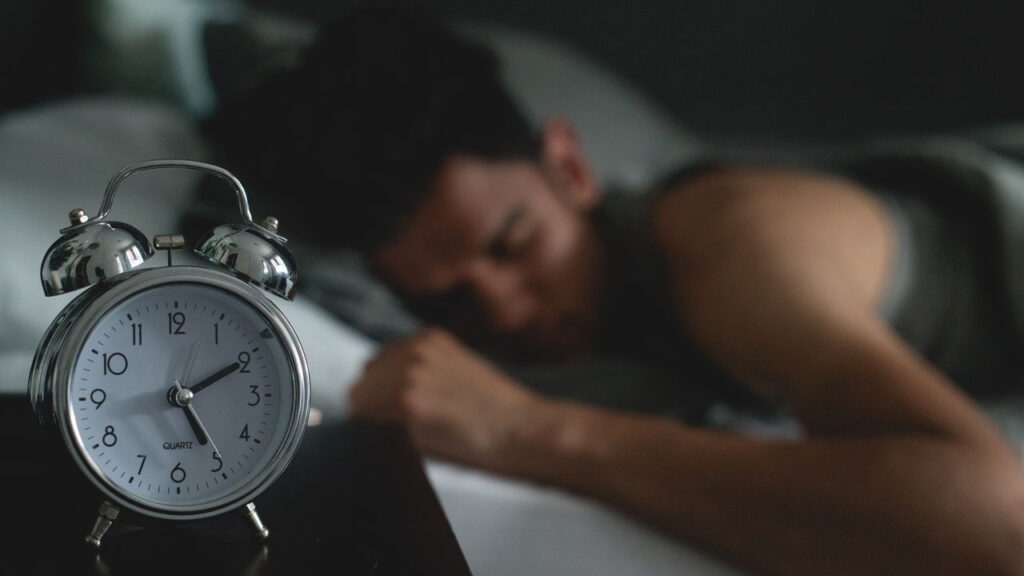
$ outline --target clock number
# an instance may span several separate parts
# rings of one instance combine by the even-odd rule
[[[139,323],[131,323],[132,335],[132,346],[142,346],[142,325]]]
[[[212,456],[217,463],[217,467],[210,470],[210,472],[216,472],[220,471],[223,467],[223,462],[221,456],[215,450]]]
[[[117,442],[117,437],[113,426],[108,426],[105,428],[105,432],[102,437],[102,441],[105,446],[109,447],[113,447]]]
[[[93,390],[90,394],[90,401],[94,403],[96,409],[99,409],[101,405],[105,402],[106,398],[106,392],[102,389],[98,388]]]
[[[127,370],[128,364],[127,358],[124,354],[117,352],[111,354],[103,353],[103,371],[104,375],[112,374],[115,375],[121,375]]]
[[[171,470],[170,474],[170,478],[176,483],[183,483],[187,476],[185,469],[181,467],[181,462],[178,462],[175,467]]]
[[[240,434],[239,438],[245,440],[245,441],[249,441],[250,437],[248,429],[248,425],[246,424],[243,428]]]
[[[185,322],[185,313],[178,311],[180,312],[167,313],[169,334],[178,335],[183,335],[187,333],[183,329]]]
[[[241,366],[239,370],[240,373],[250,373],[248,366],[251,360],[251,357],[249,353],[245,351],[241,351],[238,356],[238,361]]]
[[[147,456],[142,454],[140,454],[136,456],[141,459],[140,465],[137,472],[138,475],[142,475],[141,474],[147,458]]]
[[[258,385],[250,385],[251,395],[254,397],[252,401],[247,403],[250,406],[255,406],[259,404],[261,400],[261,397],[258,391]]]

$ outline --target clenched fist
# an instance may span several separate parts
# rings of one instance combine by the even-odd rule
[[[349,410],[352,417],[398,422],[405,425],[419,448],[429,455],[499,471],[510,471],[508,448],[515,445],[517,435],[529,429],[542,410],[545,400],[509,378],[444,330],[430,328],[410,338],[387,345],[367,364],[360,379],[349,391]]]

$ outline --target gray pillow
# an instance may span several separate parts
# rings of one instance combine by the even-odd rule
[[[407,336],[420,329],[421,323],[389,288],[373,276],[358,253],[344,249],[321,249],[293,242],[291,247],[301,271],[300,292],[326,309],[365,335],[378,342],[385,342]]]

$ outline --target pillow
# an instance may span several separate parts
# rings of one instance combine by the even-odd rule
[[[2,118],[0,129],[0,199],[5,209],[0,211],[0,225],[12,240],[0,246],[0,267],[9,272],[0,278],[0,348],[4,357],[0,365],[0,391],[24,393],[32,355],[48,324],[77,293],[46,298],[43,294],[39,274],[42,258],[62,227],[67,226],[69,210],[80,207],[95,215],[110,177],[129,163],[169,156],[201,159],[206,153],[202,142],[190,131],[188,119],[179,112],[162,105],[123,98],[87,97],[19,110]],[[110,214],[111,218],[128,221],[148,235],[171,232],[177,227],[175,209],[188,201],[195,173],[177,171],[164,174],[144,172],[127,180],[119,190]]]
[[[215,104],[215,94],[207,76],[200,33],[204,24],[213,21],[231,21],[239,19],[247,8],[242,0],[93,0],[90,4],[91,33],[92,38],[85,55],[85,68],[90,81],[98,91],[122,93],[161,101],[180,108],[195,116],[201,117],[211,112]]]
[[[641,190],[661,175],[702,152],[703,145],[697,136],[678,124],[664,109],[616,72],[580,50],[543,34],[501,25],[469,20],[455,20],[455,28],[468,37],[493,48],[501,61],[505,83],[534,124],[538,125],[553,117],[567,118],[574,124],[599,179],[607,185],[626,190]]]

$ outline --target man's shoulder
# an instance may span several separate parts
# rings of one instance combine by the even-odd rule
[[[726,169],[716,169],[690,173],[684,178],[674,178],[651,192],[647,208],[648,215],[656,245],[670,263],[689,262],[693,263],[707,258],[714,253],[720,253],[724,243],[732,244],[750,231],[749,227],[739,225],[737,214],[742,210],[749,211],[754,198],[743,186],[739,186],[734,172]]]
[[[874,193],[859,184],[834,174],[802,169],[736,166],[703,171],[683,180],[672,182],[654,192],[648,209],[657,245],[670,263],[692,266],[712,260],[720,260],[737,251],[785,249],[790,241],[799,243],[805,234],[831,235],[830,228],[860,228],[865,220],[878,221],[883,207]]]

